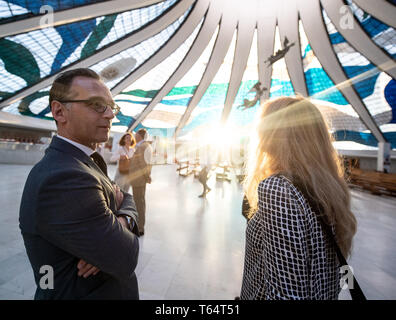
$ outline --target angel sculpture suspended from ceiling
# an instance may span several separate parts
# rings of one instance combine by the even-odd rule
[[[263,94],[267,89],[266,87],[262,87],[261,89],[261,82],[258,82],[248,91],[251,92],[255,91],[256,93],[254,98],[253,99],[253,100],[244,99],[244,101],[242,105],[238,106],[238,108],[244,108],[241,110],[245,110],[254,106],[259,100]]]
[[[289,45],[289,40],[285,37],[283,45],[283,49],[278,50],[275,54],[271,55],[265,62],[266,62],[270,63],[267,65],[269,66],[273,64],[277,61],[283,58],[292,46],[296,45],[295,44],[294,42],[290,44]]]

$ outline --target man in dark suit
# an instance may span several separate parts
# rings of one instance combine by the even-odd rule
[[[112,120],[119,109],[113,100],[110,92],[96,73],[88,69],[76,69],[65,72],[56,78],[50,91],[50,106],[58,130],[42,160],[33,167],[26,182],[21,202],[20,213],[20,227],[37,286],[35,299],[139,299],[137,279],[134,271],[137,264],[139,250],[136,208],[132,196],[119,190],[107,176],[107,167],[102,157],[95,152],[96,144],[107,141]],[[42,274],[45,269],[53,272]]]
[[[144,235],[145,218],[146,206],[145,200],[146,184],[151,182],[151,165],[152,149],[150,143],[144,140],[147,138],[147,131],[142,128],[137,131],[135,135],[136,143],[136,150],[134,154],[131,159],[130,170],[130,177],[133,193],[134,198],[136,203],[136,207],[138,212],[138,226],[140,235]]]

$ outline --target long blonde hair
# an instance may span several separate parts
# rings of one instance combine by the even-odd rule
[[[271,100],[264,104],[259,118],[256,135],[251,141],[251,146],[246,169],[246,177],[244,183],[244,191],[251,207],[250,218],[258,209],[258,186],[261,181],[274,174],[285,172],[292,175],[302,182],[307,189],[311,191],[311,196],[319,202],[323,209],[324,218],[328,224],[335,227],[336,240],[344,256],[349,256],[352,244],[352,239],[356,231],[357,220],[350,209],[350,193],[343,176],[344,172],[341,162],[335,149],[332,144],[333,139],[326,123],[318,108],[308,100],[302,97],[283,97]]]

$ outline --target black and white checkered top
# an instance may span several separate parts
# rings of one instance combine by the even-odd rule
[[[284,176],[271,176],[260,183],[258,189],[258,210],[248,224],[246,232],[246,246],[243,279],[241,293],[241,299],[263,299],[267,300],[278,299],[337,299],[340,291],[340,283],[339,264],[332,241],[323,232],[318,218],[301,192]]]

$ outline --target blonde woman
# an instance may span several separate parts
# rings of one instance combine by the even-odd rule
[[[343,177],[343,171],[337,153],[332,144],[332,140],[327,126],[319,110],[309,101],[301,97],[281,97],[266,103],[262,109],[252,150],[248,160],[244,190],[250,206],[249,220],[246,232],[246,246],[241,299],[337,299],[340,291],[340,267],[335,250],[334,238],[345,257],[349,256],[353,237],[356,231],[356,220],[350,209],[350,194]],[[320,214],[325,222],[330,227],[335,236],[328,236],[321,226]],[[313,202],[319,206],[310,207]]]
[[[119,163],[120,159],[131,159],[135,151],[136,140],[135,139],[131,132],[126,132],[121,138],[119,142],[119,147],[117,151],[111,157],[110,161],[118,161],[118,167],[115,176],[114,180],[121,190],[128,192],[131,185],[129,177],[129,173],[125,172],[125,173],[120,172]]]

